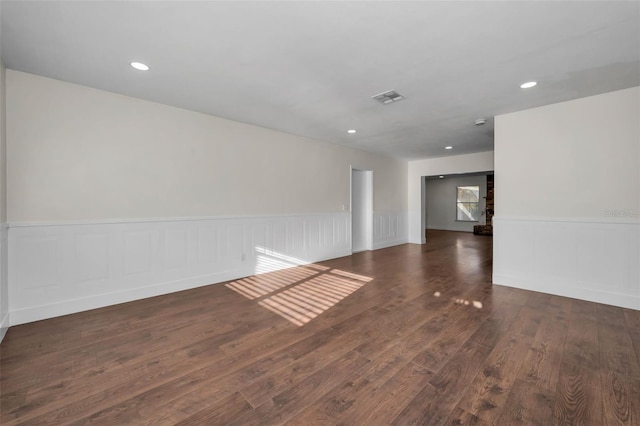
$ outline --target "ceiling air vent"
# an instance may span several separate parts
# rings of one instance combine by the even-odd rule
[[[392,90],[390,91],[384,92],[374,96],[371,98],[381,103],[386,105],[395,102],[399,101],[405,98],[404,96]]]

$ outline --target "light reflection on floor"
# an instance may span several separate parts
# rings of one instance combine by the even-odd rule
[[[482,302],[478,301],[471,301],[461,298],[452,298],[452,301],[456,304],[468,306],[472,306],[475,308],[480,309],[484,308]],[[440,297],[441,293],[437,290],[434,294],[435,297]]]
[[[319,265],[311,264],[257,275],[230,282],[226,286],[251,300],[258,300],[259,305],[281,316],[296,325],[302,326],[310,321],[353,293],[372,280],[373,278]]]

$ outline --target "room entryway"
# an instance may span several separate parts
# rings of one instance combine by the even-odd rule
[[[494,175],[492,171],[483,172],[427,176],[422,178],[422,220],[423,231],[432,230],[467,232],[481,235],[492,236],[493,232],[494,196]]]
[[[372,249],[373,225],[373,171],[369,170],[365,170],[351,169],[351,203],[352,225],[352,252],[355,253]]]

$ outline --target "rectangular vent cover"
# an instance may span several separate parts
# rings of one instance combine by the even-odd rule
[[[373,99],[385,105],[395,102],[399,101],[405,98],[404,96],[392,90],[391,91],[387,91],[371,97]]]

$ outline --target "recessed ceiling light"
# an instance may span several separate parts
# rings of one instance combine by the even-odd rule
[[[146,71],[150,69],[149,66],[143,63],[137,62],[131,62],[130,65],[134,68],[141,71]]]
[[[444,176],[440,175],[439,177],[440,179],[444,178]]]
[[[531,82],[527,82],[520,85],[520,87],[524,89],[531,88],[537,85],[537,82],[533,81],[529,81]]]
[[[445,148],[446,150],[450,150],[454,147],[450,146],[446,146]]]
[[[355,134],[357,131],[355,129],[351,129],[346,132],[350,134]]]

